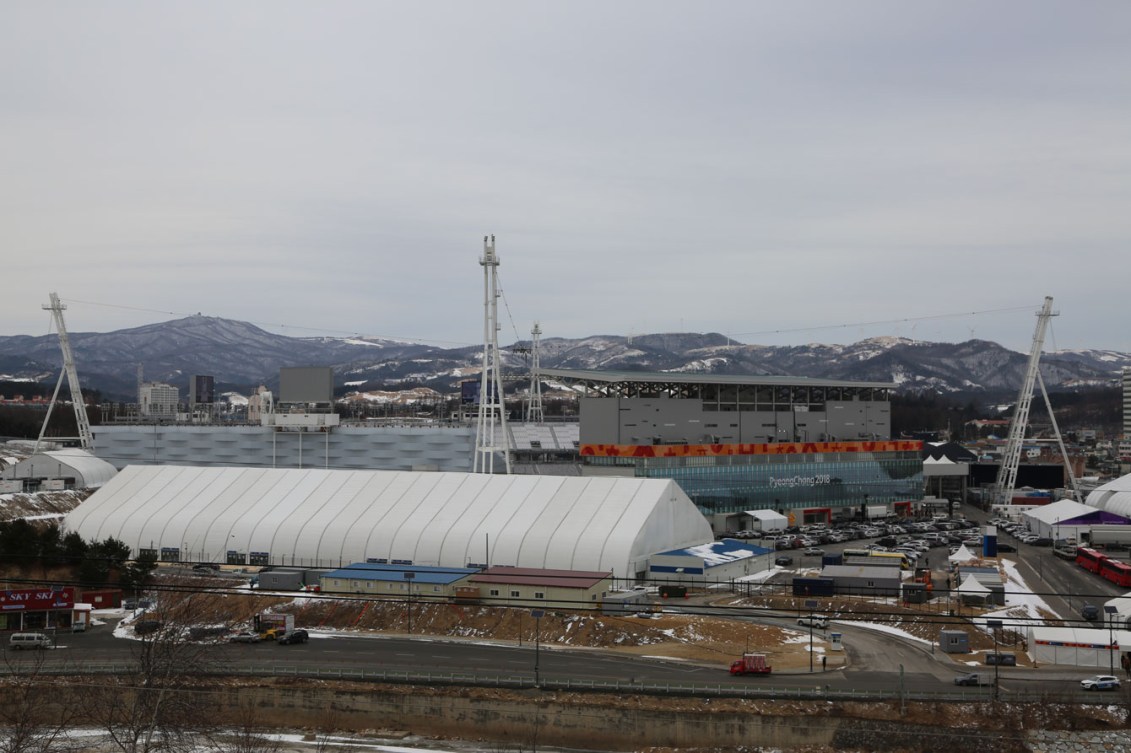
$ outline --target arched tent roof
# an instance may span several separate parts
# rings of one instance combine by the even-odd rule
[[[225,562],[228,551],[267,553],[272,564],[324,567],[374,558],[446,567],[464,567],[469,563],[555,569],[614,571],[615,577],[631,577],[644,570],[650,554],[710,541],[713,535],[706,519],[673,481],[657,479],[564,477],[421,472],[155,466],[130,466],[66,517],[63,525],[88,540],[120,539],[134,550],[170,548],[181,550],[181,560]]]
[[[1099,486],[1087,495],[1085,503],[1091,507],[1125,517],[1131,518],[1131,475],[1126,475]]]
[[[74,476],[77,488],[97,489],[111,480],[119,472],[112,464],[95,456],[89,451],[77,448],[65,448],[61,449],[39,452],[19,462],[6,476],[10,478],[33,475],[59,477],[67,475]]]

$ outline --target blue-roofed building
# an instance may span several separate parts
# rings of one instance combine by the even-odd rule
[[[771,569],[773,565],[774,550],[749,544],[743,541],[728,538],[690,547],[658,553],[651,557],[649,563],[649,577],[652,582],[661,583],[665,582],[704,585],[727,582]]]
[[[458,586],[463,585],[468,577],[480,571],[474,568],[450,568],[426,566],[416,566],[406,563],[363,562],[352,564],[325,574],[320,578],[321,592],[326,593],[361,594],[379,596],[412,597],[424,599],[447,599],[453,597]]]

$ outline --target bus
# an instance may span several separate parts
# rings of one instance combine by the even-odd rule
[[[1108,559],[1106,555],[1090,548],[1078,547],[1076,554],[1076,564],[1088,571],[1094,573],[1099,573],[1104,562]]]
[[[1108,558],[1101,564],[1100,575],[1104,578],[1112,582],[1121,587],[1131,587],[1131,565]]]
[[[874,563],[878,561],[887,560],[893,565],[898,565],[901,570],[909,570],[911,566],[910,559],[902,553],[861,549],[845,549],[842,553],[844,564],[859,563],[863,560],[868,560]]]

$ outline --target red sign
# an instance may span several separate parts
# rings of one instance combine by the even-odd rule
[[[44,588],[0,591],[0,611],[39,611],[57,609],[72,609],[75,601],[74,587]]]

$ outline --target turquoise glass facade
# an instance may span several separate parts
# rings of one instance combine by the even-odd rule
[[[758,455],[636,459],[636,477],[674,479],[705,515],[712,515],[766,509],[787,513],[829,508],[833,519],[864,517],[863,506],[921,500],[924,488],[921,456],[916,452],[859,453],[861,452],[780,456]]]

